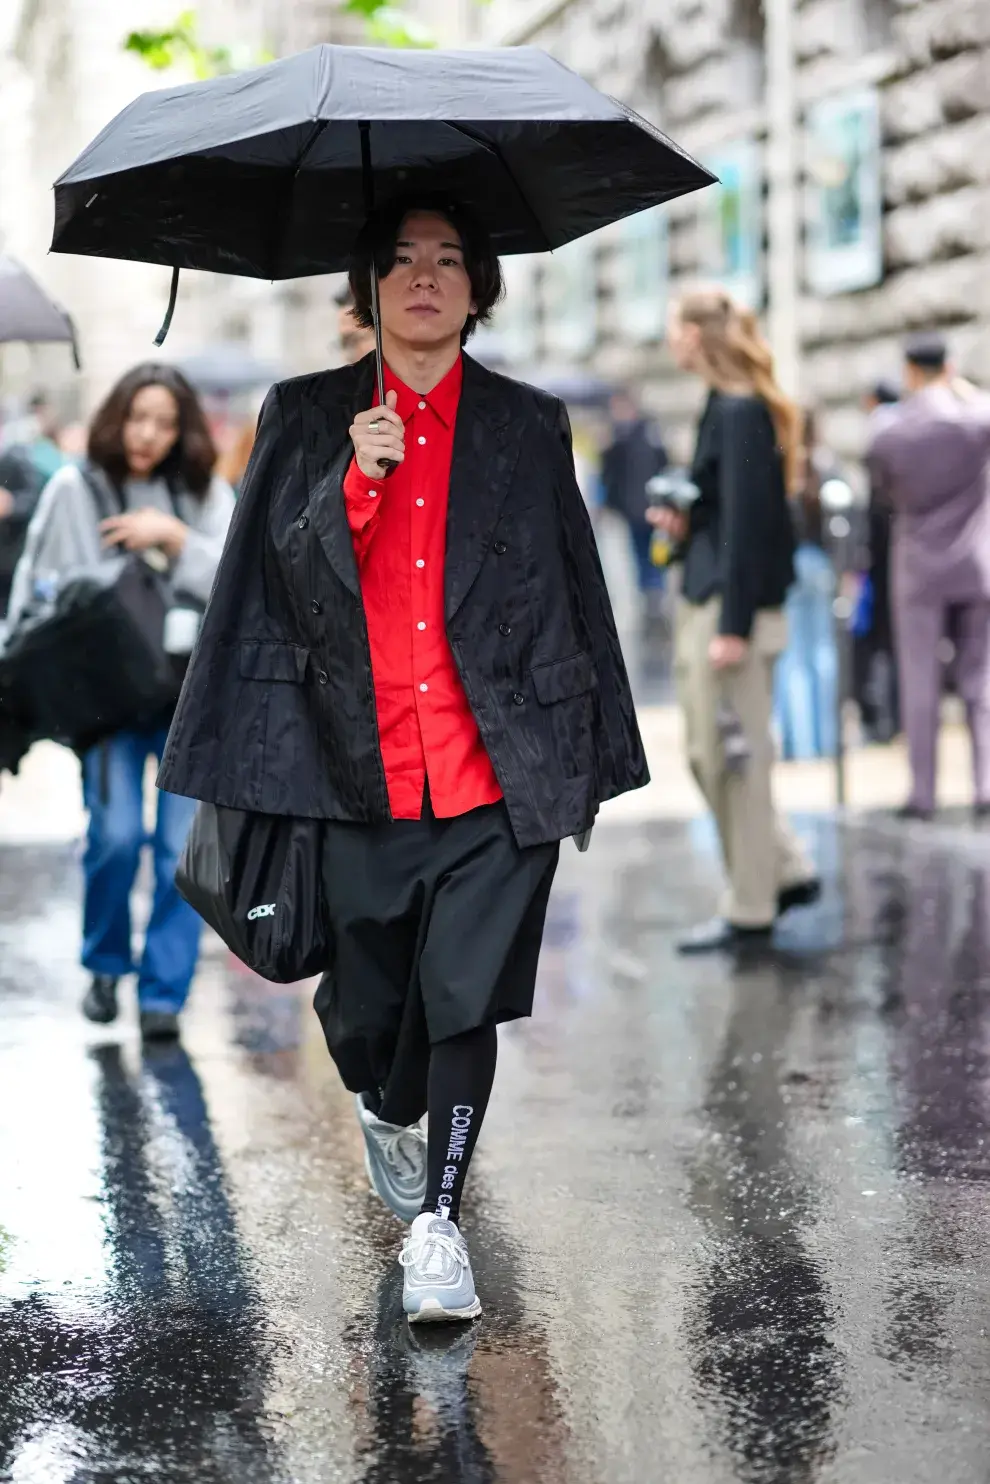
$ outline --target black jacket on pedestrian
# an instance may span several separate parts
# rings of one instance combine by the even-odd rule
[[[764,401],[754,396],[735,396],[712,391],[701,420],[691,475],[701,494],[690,511],[690,529],[684,552],[683,597],[699,605],[717,594],[723,599],[719,633],[749,638],[757,610],[781,608],[794,576],[795,535],[773,421]]]
[[[354,365],[277,384],[265,399],[256,442],[207,612],[168,739],[158,785],[169,791],[247,811],[374,823],[391,818],[377,725],[367,626],[341,484],[354,453],[348,430],[356,412],[373,405],[373,357]],[[630,690],[589,519],[574,474],[567,413],[558,399],[488,371],[466,356],[450,478],[445,579],[447,633],[462,683],[498,778],[519,847],[560,839],[590,828],[601,802],[649,781]]]
[[[668,461],[665,449],[657,431],[647,419],[640,418],[631,423],[617,427],[612,443],[602,454],[601,478],[605,505],[622,515],[633,526],[647,525],[646,513],[649,503],[646,488],[647,482],[666,467]]]

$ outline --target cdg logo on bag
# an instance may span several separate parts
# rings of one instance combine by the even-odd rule
[[[247,912],[247,920],[252,921],[263,918],[275,916],[276,903],[258,905]]]

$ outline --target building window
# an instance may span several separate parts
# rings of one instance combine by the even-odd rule
[[[545,263],[543,275],[543,299],[546,348],[550,354],[566,360],[578,360],[590,354],[597,341],[597,255],[594,235],[577,240],[554,252]]]
[[[668,270],[668,238],[666,213],[662,207],[656,207],[625,219],[617,228],[615,258],[615,296],[614,303],[616,327],[625,338],[641,342],[661,339],[663,333],[666,313]]]
[[[809,109],[807,117],[807,141],[809,188],[808,282],[812,292],[825,295],[867,288],[880,282],[883,275],[879,97],[875,89],[862,89],[827,98]]]
[[[760,146],[754,139],[743,139],[727,145],[706,161],[720,183],[707,188],[699,202],[700,266],[704,275],[721,283],[737,300],[755,310],[761,306],[763,287],[762,260],[763,224],[763,172]]]

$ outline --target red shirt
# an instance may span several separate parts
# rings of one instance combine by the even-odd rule
[[[398,393],[397,411],[405,423],[405,460],[387,480],[368,479],[353,460],[342,486],[358,566],[369,634],[379,733],[392,815],[397,819],[420,819],[426,776],[435,816],[447,819],[498,800],[503,796],[460,681],[445,631],[444,598],[447,508],[455,423],[462,383],[461,357],[434,390],[422,396],[409,389],[385,367],[385,387]]]

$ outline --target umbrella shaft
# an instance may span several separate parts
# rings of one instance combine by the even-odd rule
[[[385,406],[384,368],[379,300],[379,281],[377,264],[373,253],[370,265],[370,282],[371,304],[375,335],[376,379],[379,405]],[[359,125],[361,146],[362,180],[366,217],[370,217],[374,210],[375,200],[374,180],[370,138],[370,121],[361,121]]]

